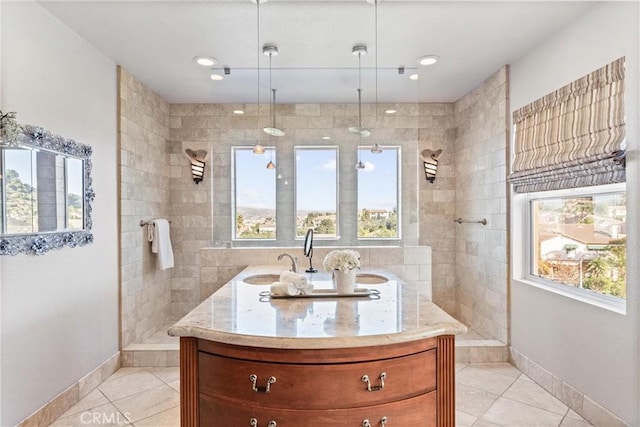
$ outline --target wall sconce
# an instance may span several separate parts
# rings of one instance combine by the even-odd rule
[[[436,177],[438,165],[438,158],[442,152],[442,149],[434,151],[429,149],[424,149],[421,153],[423,160],[424,169],[426,181],[427,179],[432,185]]]
[[[196,150],[186,149],[185,152],[190,159],[191,165],[192,176],[195,183],[198,184],[203,180],[205,167],[205,161],[208,153],[204,150]]]

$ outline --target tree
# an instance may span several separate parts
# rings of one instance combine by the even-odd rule
[[[564,214],[566,224],[586,224],[593,223],[594,205],[593,201],[591,197],[584,197],[580,198],[572,198],[566,200],[563,206],[563,216]]]
[[[242,214],[238,213],[236,217],[236,224],[237,230],[242,230],[244,227],[244,218]]]
[[[324,218],[326,219],[322,219],[316,230],[313,230],[318,234],[335,234],[335,222],[328,218]]]
[[[17,171],[8,168],[5,175],[5,187],[7,208],[6,208],[8,224],[18,228],[13,229],[14,232],[19,232],[30,231],[21,229],[26,225],[30,226],[32,219],[38,213],[35,211],[37,191],[30,185],[21,181],[20,177]]]

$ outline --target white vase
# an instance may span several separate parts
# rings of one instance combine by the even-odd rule
[[[353,294],[355,289],[356,281],[355,282],[356,274],[356,270],[345,270],[347,271],[334,270],[334,281],[336,289],[338,294]]]

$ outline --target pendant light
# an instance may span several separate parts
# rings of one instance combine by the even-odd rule
[[[273,150],[272,148],[269,152],[270,154],[270,160],[266,166],[267,169],[275,169],[276,167],[275,163],[273,161],[273,156],[272,158]]]
[[[263,53],[269,57],[269,85],[271,94],[270,109],[270,113],[272,121],[271,127],[267,127],[263,128],[264,132],[272,136],[280,137],[285,135],[284,131],[276,127],[275,100],[276,102],[276,89],[272,89],[272,57],[278,55],[278,50],[277,46],[273,45],[264,45],[263,49]]]
[[[361,69],[361,57],[367,54],[367,47],[364,45],[355,45],[352,49],[352,54],[358,56],[358,90],[357,88],[358,95],[358,126],[349,127],[349,132],[357,134],[361,137],[367,137],[371,135],[371,132],[367,129],[362,127],[362,98]]]
[[[375,113],[376,121],[377,123],[378,111],[378,4],[380,0],[370,0],[374,2],[375,16]],[[378,143],[374,143],[371,148],[371,153],[376,154],[382,153],[382,148]]]
[[[260,6],[261,0],[256,0],[257,10],[257,73],[257,100],[258,120],[259,124],[260,110]],[[257,140],[252,150],[254,154],[264,154],[265,152],[264,146],[260,142],[260,137],[261,133],[258,132]]]
[[[353,126],[349,128],[349,131],[358,135],[359,137],[359,144],[357,148],[357,153],[358,161],[355,167],[357,169],[364,169],[365,166],[361,159],[360,153],[362,144],[362,138],[367,137],[371,134],[369,130],[362,127],[362,98],[361,75],[361,57],[367,53],[367,49],[365,45],[355,45],[352,50],[352,54],[359,56],[358,57],[358,90],[357,88],[358,96],[358,126]]]

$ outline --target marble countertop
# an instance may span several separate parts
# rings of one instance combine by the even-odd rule
[[[282,273],[282,266],[249,266],[169,329],[169,335],[200,338],[217,342],[256,347],[310,349],[359,347],[407,342],[441,335],[465,333],[467,328],[430,301],[428,296],[386,271],[377,269],[364,269],[358,273],[371,273],[385,276],[390,280],[383,284],[357,286],[380,290],[379,298],[364,297],[271,299],[259,296],[260,291],[269,291],[269,285],[254,285],[245,283],[243,279],[257,274]],[[316,289],[328,289],[333,286],[328,273],[320,272],[315,274],[304,273]]]

